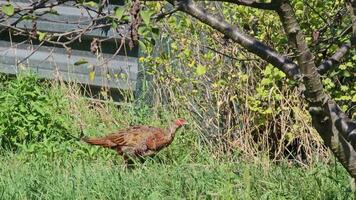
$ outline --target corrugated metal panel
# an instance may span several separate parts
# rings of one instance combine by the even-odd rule
[[[90,32],[83,37],[81,43],[77,42],[71,45],[72,50],[70,56],[64,48],[59,46],[43,45],[40,47],[36,44],[31,43],[25,38],[14,36],[9,36],[6,32],[0,35],[0,72],[14,74],[18,73],[22,70],[36,72],[40,77],[47,78],[59,78],[66,81],[71,81],[98,86],[106,86],[114,88],[129,89],[135,89],[138,70],[138,61],[137,63],[138,48],[130,49],[123,49],[114,58],[113,55],[118,47],[117,41],[121,40],[119,34],[112,31],[107,32],[99,30],[95,30]],[[37,20],[37,30],[44,32],[64,32],[73,30],[79,27],[85,27],[90,21],[88,13],[67,4],[68,5],[59,6],[55,8],[60,15],[44,15]],[[112,39],[102,44],[103,53],[98,58],[90,52],[90,42],[93,37],[111,37]],[[22,7],[30,5],[31,1],[17,0],[11,2],[15,5]],[[32,29],[32,22],[22,22],[17,25],[17,27]],[[88,61],[88,64],[78,65],[73,64],[82,59]],[[89,72],[94,69],[95,71],[95,76],[93,80],[89,80]],[[126,32],[128,27],[122,26],[120,34]],[[110,5],[108,9],[113,9],[115,5]],[[20,61],[25,61],[20,65],[16,64]],[[1,5],[7,1],[0,1]],[[17,20],[16,17],[10,20]],[[0,26],[5,26],[1,22]]]
[[[74,3],[69,1],[66,4],[54,7],[53,10],[57,11],[58,15],[48,13],[41,16],[36,20],[37,24],[36,25],[38,30],[45,32],[65,32],[73,30],[80,28],[85,28],[89,24],[91,20],[90,16],[96,16],[96,13],[92,11],[88,11],[73,6]],[[114,37],[119,38],[119,33],[113,32],[111,28],[107,33],[100,30],[94,30],[86,34],[86,36],[105,37]],[[21,8],[28,7],[33,3],[30,1],[26,1],[14,0],[11,1],[15,8]],[[32,30],[32,21],[24,20],[17,24],[18,29],[19,28],[27,29]],[[18,14],[10,18],[7,22],[9,24],[16,21],[21,16]],[[120,33],[124,33],[127,29],[125,25],[119,25]],[[109,5],[106,11],[102,11],[107,13],[109,9],[113,13],[113,9],[117,6],[113,5]],[[35,13],[44,13],[42,12],[49,9],[38,9]],[[0,5],[7,4],[7,1],[0,0]],[[5,25],[4,23],[0,23],[1,24]]]

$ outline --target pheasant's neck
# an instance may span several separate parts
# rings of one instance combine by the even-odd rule
[[[178,126],[175,124],[171,124],[171,125],[168,130],[168,136],[169,140],[173,140],[175,136],[176,131],[181,127],[179,126]]]

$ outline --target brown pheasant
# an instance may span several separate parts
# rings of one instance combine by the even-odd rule
[[[124,156],[126,163],[130,162],[129,158],[132,157],[140,157],[140,158],[153,155],[159,151],[163,148],[171,144],[174,138],[176,131],[181,127],[187,123],[185,119],[175,119],[170,125],[167,130],[160,128],[149,126],[142,125],[134,126],[128,128],[106,136],[98,138],[82,138],[87,143],[113,149],[117,151],[118,154]]]

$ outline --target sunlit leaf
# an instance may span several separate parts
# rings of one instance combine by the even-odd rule
[[[152,15],[153,14],[152,11],[141,11],[140,14],[145,24],[148,25],[150,24],[150,18]]]
[[[204,75],[206,72],[207,71],[205,66],[199,64],[196,69],[196,74],[199,76]]]
[[[74,63],[74,65],[78,66],[79,65],[86,64],[89,62],[87,61],[83,58],[80,58],[79,60]]]
[[[47,33],[43,32],[37,31],[37,33],[39,41],[43,41],[44,40]]]
[[[9,4],[6,4],[2,6],[2,12],[8,16],[12,16],[14,13],[14,9],[13,5]]]
[[[20,19],[23,20],[35,20],[35,17],[30,15],[24,15],[23,17],[22,15]]]
[[[146,47],[145,43],[140,40],[138,41],[140,49],[143,51],[147,50],[146,49]]]
[[[114,20],[113,19],[111,27],[112,27],[115,31],[118,26],[118,23]]]
[[[125,7],[117,7],[115,10],[115,16],[119,22],[119,20],[121,20],[124,14],[125,9],[123,8]]]
[[[127,79],[127,75],[125,73],[121,73],[120,76],[122,80],[126,80]]]
[[[93,1],[88,1],[90,2],[84,2],[83,5],[85,6],[94,7],[98,7],[98,4],[97,3]]]
[[[95,70],[93,70],[89,72],[89,80],[93,81],[95,77]]]

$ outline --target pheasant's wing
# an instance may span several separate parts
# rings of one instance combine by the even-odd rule
[[[170,140],[169,140],[164,132],[165,131],[161,129],[159,130],[158,130],[151,135],[149,135],[146,139],[146,144],[148,149],[154,151],[158,151],[167,146],[170,144]]]
[[[116,144],[119,146],[129,146],[134,147],[138,145],[140,145],[145,142],[147,138],[156,133],[161,129],[157,128],[148,126],[133,126],[126,129],[124,129],[116,133],[110,135],[106,137],[107,139]]]
[[[123,133],[116,133],[109,135],[105,137],[105,138],[113,143],[114,143],[118,146],[122,146],[126,145],[125,136],[125,134]]]
[[[137,145],[146,145],[146,142],[148,138],[153,137],[158,133],[162,132],[163,131],[159,128],[148,126],[134,126],[129,130],[127,135],[126,135],[128,143],[136,146]]]
[[[116,133],[106,136],[106,139],[116,144],[115,148],[119,154],[131,154],[145,156],[148,151],[150,155],[164,147],[167,143],[165,138],[164,129],[148,126],[133,126],[126,129],[120,131]]]

